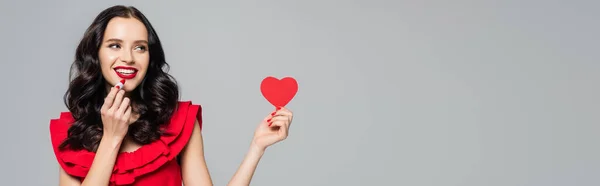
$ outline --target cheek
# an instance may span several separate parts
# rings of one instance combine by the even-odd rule
[[[109,70],[110,68],[114,62],[116,60],[117,56],[112,54],[109,52],[104,50],[100,50],[98,54],[99,56],[100,63],[102,68],[104,69],[108,68]]]
[[[143,72],[144,73],[146,72],[149,66],[149,54],[145,53],[147,54],[141,54],[136,58],[136,62],[139,65]]]
[[[98,57],[101,69],[102,75],[109,81],[111,81],[112,77],[111,75],[112,71],[112,67],[117,57],[114,55],[110,54],[110,52],[105,50],[100,50],[98,54]]]

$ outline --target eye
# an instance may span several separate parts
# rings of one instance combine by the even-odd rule
[[[119,44],[109,44],[108,47],[111,48],[117,48],[115,49],[121,48]]]
[[[138,46],[134,48],[137,50],[146,51],[147,47],[146,49],[146,46]]]

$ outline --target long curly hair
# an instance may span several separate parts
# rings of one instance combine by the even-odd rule
[[[70,82],[68,89],[64,95],[64,103],[76,121],[68,129],[68,137],[60,146],[61,150],[67,148],[77,150],[84,149],[95,152],[103,135],[103,127],[100,112],[101,107],[107,94],[106,82],[102,74],[98,54],[108,22],[114,17],[133,18],[140,20],[146,27],[148,34],[148,48],[150,56],[149,66],[146,75],[139,86],[131,92],[130,100],[134,109],[140,116],[136,122],[130,125],[127,135],[135,142],[141,144],[147,144],[160,138],[162,134],[161,125],[168,123],[177,106],[179,98],[179,89],[176,81],[168,72],[169,66],[166,62],[164,52],[156,32],[145,16],[137,9],[131,6],[118,5],[107,8],[98,15],[87,29],[76,50],[75,60],[72,64],[69,76]]]

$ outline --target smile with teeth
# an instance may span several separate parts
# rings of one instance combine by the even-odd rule
[[[122,66],[114,68],[114,70],[119,77],[125,79],[131,79],[135,77],[137,73],[137,69],[132,67],[129,67]]]
[[[136,70],[124,69],[116,69],[117,72],[125,75],[130,75],[134,73],[135,71]]]

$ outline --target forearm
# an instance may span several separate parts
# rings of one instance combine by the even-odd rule
[[[122,140],[108,136],[104,136],[100,142],[95,156],[92,164],[88,173],[81,186],[104,186],[109,185],[109,182],[120,147]]]
[[[228,184],[228,186],[248,186],[250,183],[258,164],[264,153],[264,149],[260,149],[255,147],[251,147],[249,151],[246,155],[240,166]]]

